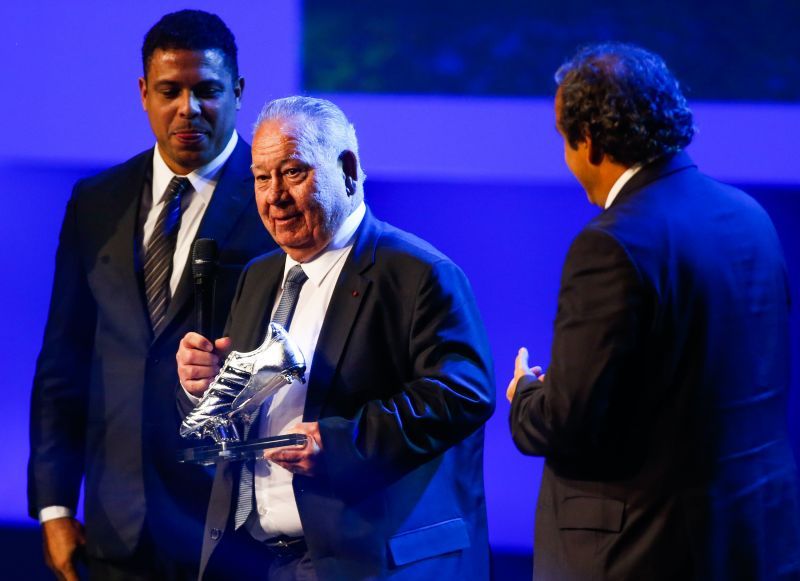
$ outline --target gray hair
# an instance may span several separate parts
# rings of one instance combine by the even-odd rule
[[[294,126],[294,135],[306,155],[312,156],[312,161],[323,162],[336,162],[343,151],[351,151],[357,160],[358,178],[356,185],[358,194],[363,197],[363,186],[366,176],[361,167],[355,128],[338,106],[327,100],[304,96],[291,96],[273,100],[265,104],[258,116],[253,129],[254,134],[263,123],[274,120],[291,122]]]

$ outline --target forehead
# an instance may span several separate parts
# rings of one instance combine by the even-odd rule
[[[305,159],[300,142],[297,138],[294,126],[290,123],[278,120],[270,120],[261,124],[254,135],[252,146],[253,167],[265,167],[279,164],[287,159]]]
[[[217,49],[192,50],[182,49],[162,49],[158,48],[152,53],[147,69],[147,83],[160,81],[211,80],[232,80],[232,75],[227,65],[225,57],[221,50]]]

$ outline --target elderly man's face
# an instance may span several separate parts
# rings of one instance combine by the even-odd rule
[[[280,247],[295,260],[303,262],[311,259],[325,248],[353,208],[353,199],[347,195],[344,172],[337,160],[316,160],[303,148],[296,138],[292,123],[281,120],[270,120],[262,124],[255,133],[252,146],[253,170],[258,211],[265,226]]]
[[[147,71],[147,77],[138,79],[142,103],[146,111],[161,154],[169,168],[176,173],[184,175],[212,161],[226,146],[232,134],[243,88],[243,79],[233,79],[222,52],[216,49],[193,51],[180,49],[168,50],[156,49],[152,55]]]

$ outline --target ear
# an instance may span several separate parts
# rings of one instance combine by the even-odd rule
[[[141,76],[138,80],[138,87],[139,87],[141,103],[144,111],[147,111],[146,99],[147,97],[147,86],[146,79]]]
[[[234,93],[236,100],[236,109],[240,111],[241,103],[241,99],[244,91],[245,81],[244,77],[239,77],[235,83],[233,87]]]
[[[353,196],[356,192],[356,184],[359,178],[358,173],[358,164],[356,155],[352,151],[346,150],[340,154],[338,160],[341,165],[348,196]]]
[[[588,150],[588,159],[591,164],[596,166],[601,164],[604,158],[604,154],[602,150],[598,147],[592,144],[591,137],[587,136],[586,139],[586,143]]]

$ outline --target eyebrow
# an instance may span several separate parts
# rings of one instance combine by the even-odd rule
[[[167,79],[159,79],[152,84],[156,87],[162,87],[183,86],[182,81]],[[211,85],[216,86],[224,87],[225,83],[216,79],[204,79],[191,86],[191,88],[207,86]]]
[[[304,159],[297,153],[283,159],[279,163],[279,167],[286,163],[292,161],[298,161],[310,167],[313,165]],[[260,166],[255,163],[251,163],[250,168],[252,170],[256,169]]]

